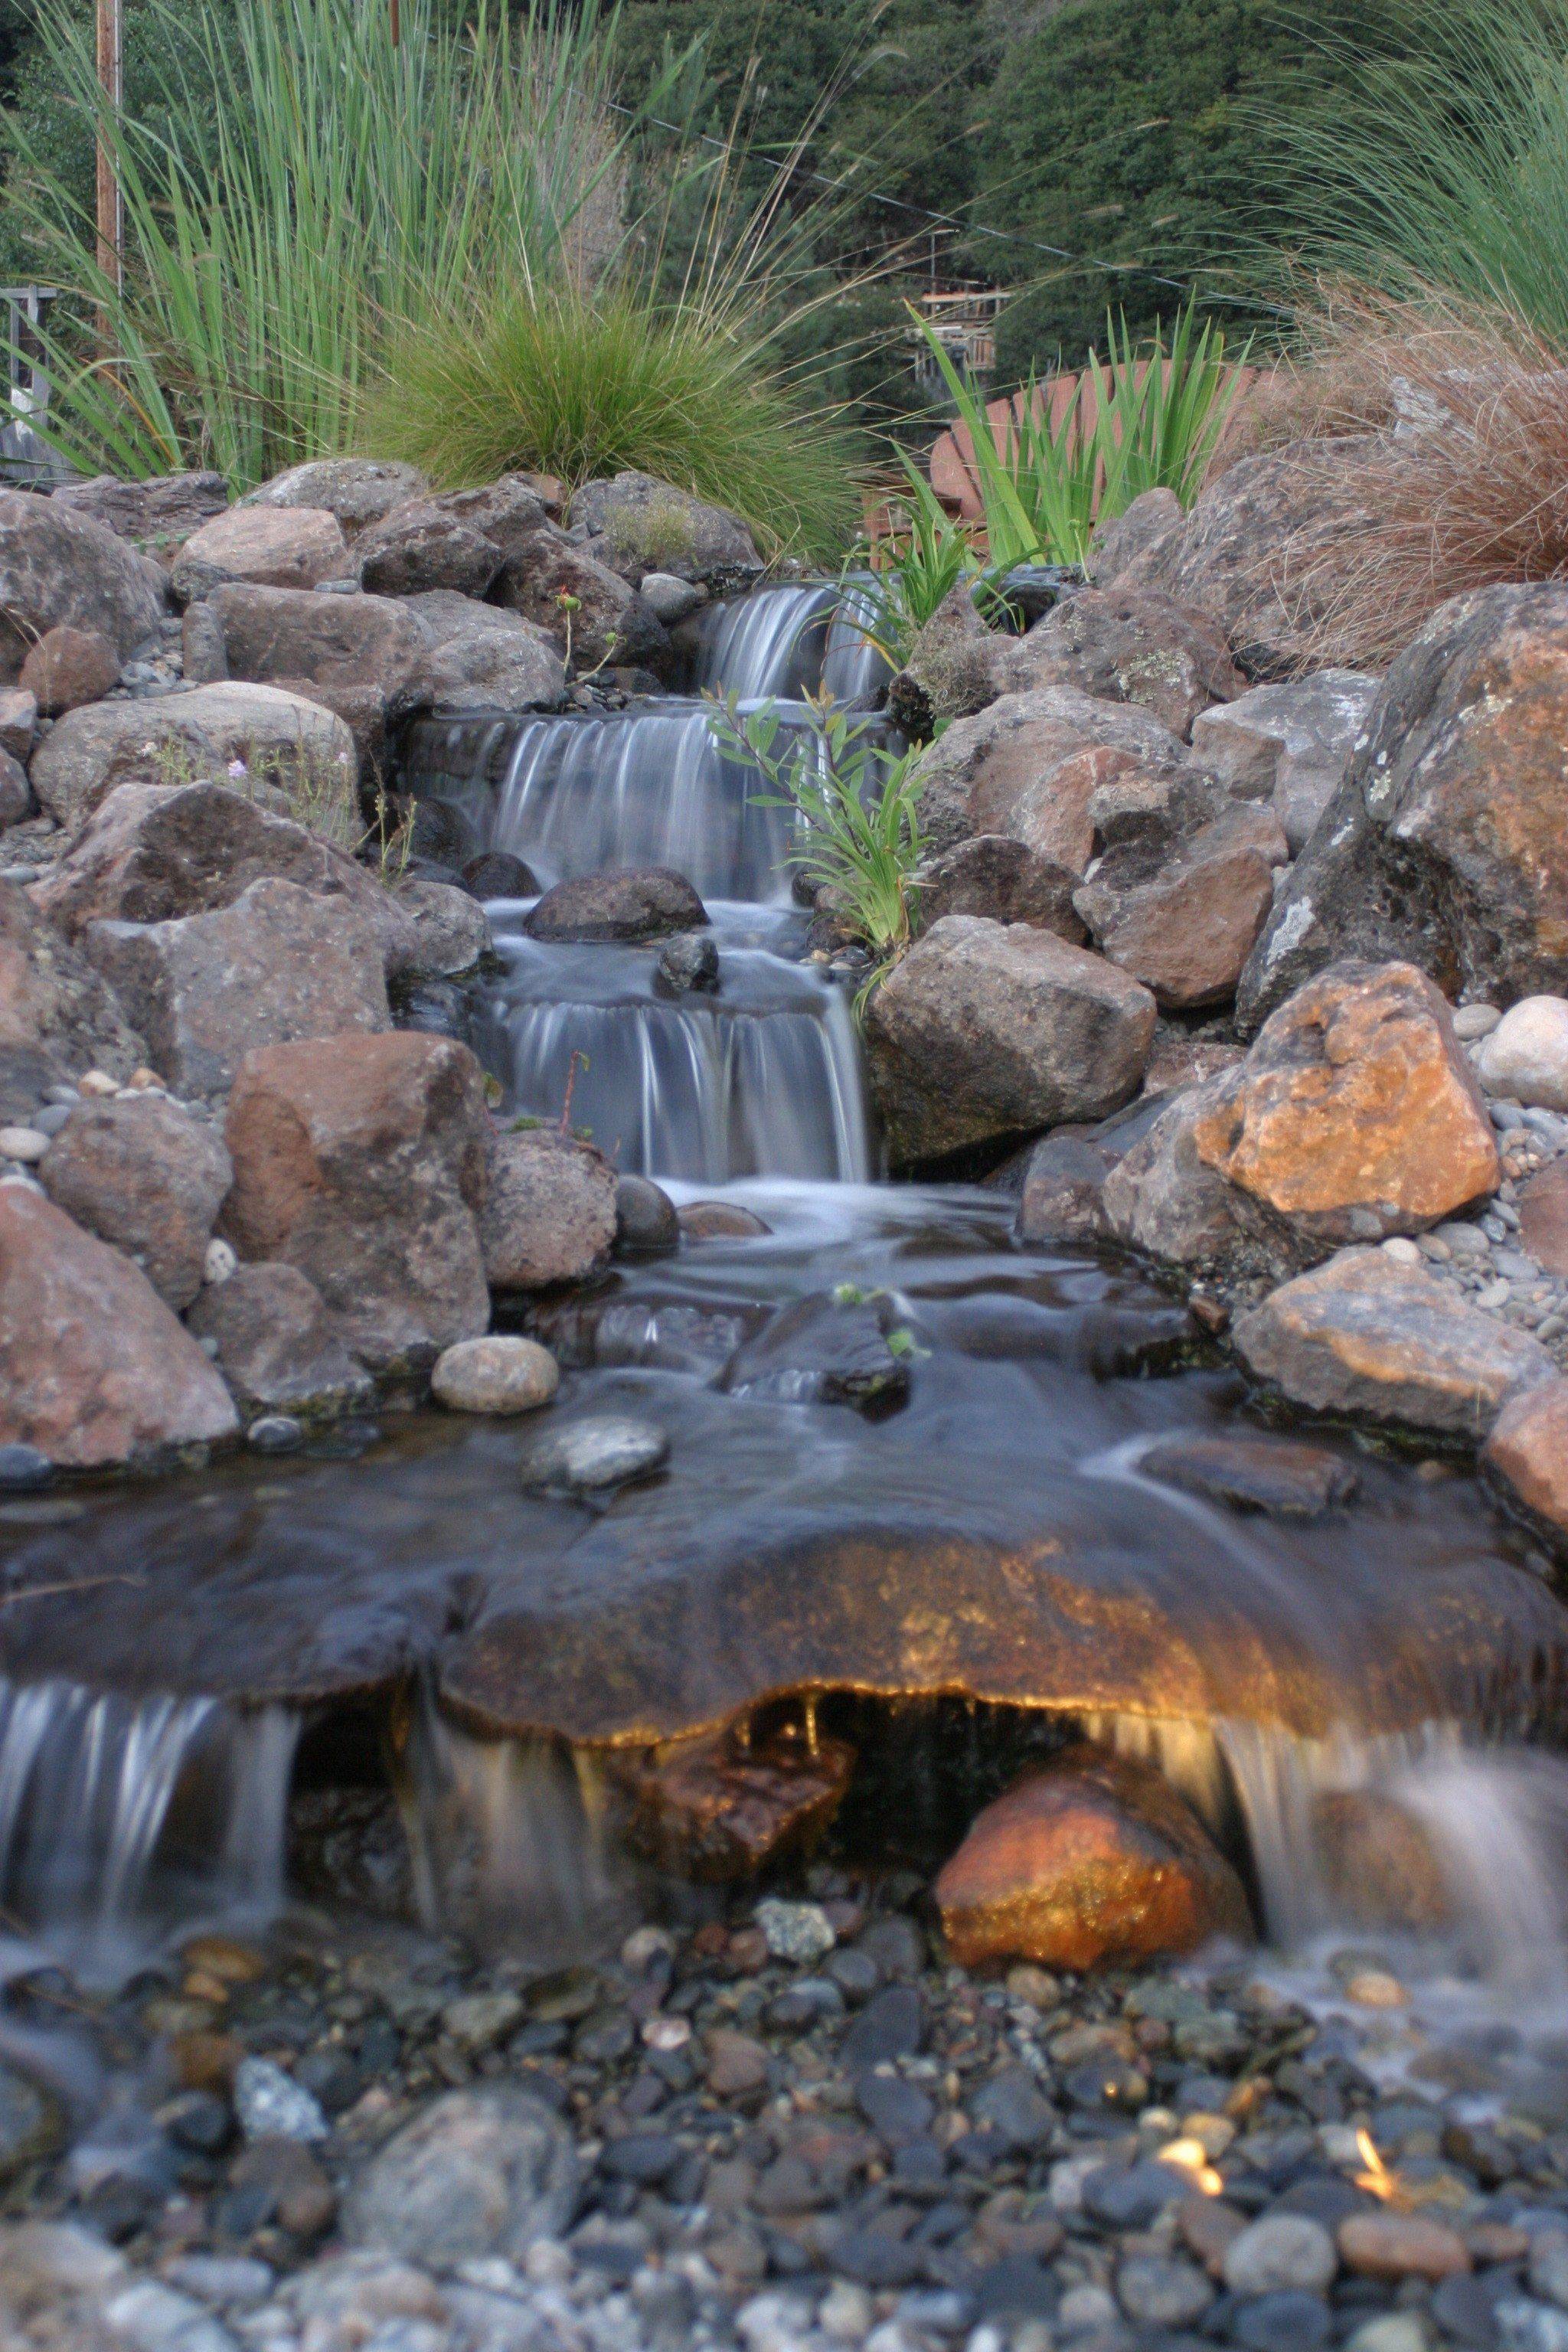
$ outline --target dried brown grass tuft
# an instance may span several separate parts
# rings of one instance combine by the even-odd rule
[[[1417,300],[1340,286],[1310,324],[1302,362],[1291,372],[1299,390],[1290,438],[1309,437],[1298,458],[1308,485],[1315,473],[1353,510],[1341,533],[1291,562],[1289,546],[1260,551],[1260,559],[1289,570],[1301,625],[1293,650],[1303,662],[1383,667],[1405,647],[1434,610],[1452,597],[1490,584],[1568,578],[1568,373],[1560,352],[1521,320],[1500,310],[1468,308],[1435,295]],[[1354,451],[1342,446],[1351,434],[1363,436]]]

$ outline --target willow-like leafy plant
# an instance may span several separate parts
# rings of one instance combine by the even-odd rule
[[[836,891],[846,920],[881,967],[898,959],[910,946],[915,897],[914,876],[922,854],[914,751],[890,761],[865,720],[843,710],[825,696],[806,698],[805,724],[786,730],[780,709],[771,703],[743,711],[734,695],[712,698],[709,723],[725,751],[756,768],[771,790],[754,795],[762,805],[787,807],[796,814],[798,834],[789,861],[816,884]]]
[[[983,569],[970,533],[945,512],[930,482],[906,453],[900,453],[907,478],[890,530],[879,539],[863,541],[853,552],[844,576],[845,598],[857,626],[877,646],[894,670],[904,667],[918,635],[955,587]]]

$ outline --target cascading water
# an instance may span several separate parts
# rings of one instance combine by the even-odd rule
[[[28,1685],[0,1682],[0,1906],[10,1921],[90,1977],[119,1974],[155,1938],[159,1923],[195,1899],[205,1908],[264,1917],[281,1897],[285,1812],[299,1718],[280,1706],[237,1712],[210,1698],[157,1695],[138,1700],[53,1679]]]

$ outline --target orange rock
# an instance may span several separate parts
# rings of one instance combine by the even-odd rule
[[[1247,1898],[1235,1873],[1180,1798],[1152,1769],[1084,1747],[1072,1749],[1050,1768],[1027,1776],[982,1812],[936,1881],[935,1894],[950,1948],[964,1967],[1019,1958],[1077,1970],[1192,1950],[1216,1934],[1251,1937]]]
[[[1337,2236],[1340,2253],[1347,2268],[1362,2276],[1393,2281],[1413,2276],[1435,2282],[1471,2270],[1471,2255],[1458,2232],[1443,2222],[1418,2214],[1384,2212],[1352,2214],[1340,2224]]]
[[[638,1763],[630,1782],[634,1803],[633,1839],[666,1865],[699,1878],[720,1881],[750,1875],[774,1853],[820,1835],[838,1809],[854,1769],[854,1750],[842,1741],[822,1738],[812,1751],[803,1743],[777,1739],[750,1751],[740,1748],[727,1734],[681,1743],[661,1758]]]
[[[1492,1128],[1439,992],[1413,964],[1338,964],[1297,992],[1265,1024],[1243,1066],[1194,1131],[1197,1156],[1227,1179],[1323,1242],[1363,1241],[1422,1230],[1497,1190],[1501,1171]]]
[[[1483,1467],[1514,1504],[1555,1536],[1568,1539],[1568,1379],[1556,1378],[1525,1391],[1504,1408],[1482,1453]]]

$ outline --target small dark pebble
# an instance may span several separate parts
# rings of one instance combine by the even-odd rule
[[[0,1445],[0,1493],[22,1493],[35,1491],[49,1484],[53,1475],[53,1466],[47,1456],[38,1449],[26,1444],[16,1443]]]
[[[1229,2339],[1245,2348],[1245,2352],[1313,2352],[1329,2342],[1333,2326],[1328,2302],[1309,2293],[1286,2290],[1238,2301],[1228,2315]]]

